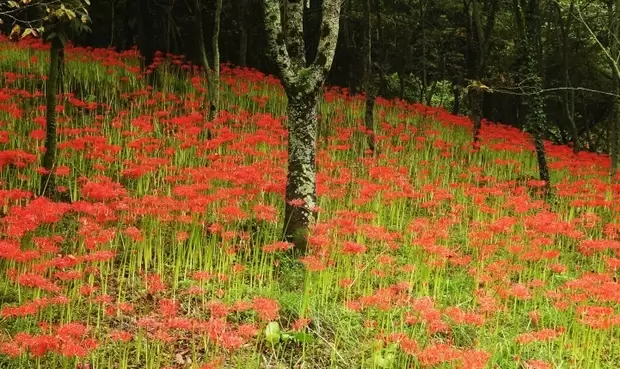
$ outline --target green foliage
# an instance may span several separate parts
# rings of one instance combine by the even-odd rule
[[[21,2],[13,1],[8,1],[4,6],[0,4],[0,21],[4,18],[8,18],[12,20],[14,24],[11,32],[11,36],[24,38],[28,36],[38,37],[42,35],[48,42],[57,37],[63,45],[66,43],[69,31],[78,34],[92,31],[89,27],[90,18],[87,7],[91,5],[90,0],[64,0],[60,1],[44,0],[35,1],[27,0],[21,0]],[[36,16],[33,18],[28,16],[28,10],[35,10]]]

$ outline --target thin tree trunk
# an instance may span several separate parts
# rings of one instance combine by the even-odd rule
[[[42,162],[42,166],[47,171],[42,175],[41,182],[41,187],[40,191],[41,195],[50,198],[56,198],[56,187],[54,170],[56,166],[57,147],[56,118],[57,95],[61,68],[61,57],[64,47],[59,37],[54,37],[51,42],[50,55],[50,62],[48,78],[46,85],[46,128],[45,151]]]
[[[239,28],[239,59],[238,61],[239,67],[247,67],[247,51],[248,43],[247,18],[247,0],[239,0],[238,16]]]
[[[540,74],[540,69],[543,55],[540,46],[540,33],[541,29],[540,16],[540,0],[529,0],[527,1],[519,0],[524,2],[521,6],[516,8],[517,19],[524,21],[525,38],[520,44],[520,74],[522,78],[527,78],[533,88],[533,93],[525,97],[525,101],[526,113],[524,118],[526,130],[531,134],[535,148],[538,165],[540,180],[545,181],[545,194],[550,193],[551,186],[549,169],[547,163],[545,149],[543,142],[543,129],[546,119],[544,109],[544,100],[541,92],[543,84]],[[521,9],[526,9],[525,14],[521,13]]]
[[[213,72],[208,60],[205,43],[202,19],[202,9],[200,0],[195,0],[196,16],[198,46],[202,64],[206,74],[208,89],[208,120],[212,121],[217,113],[219,101],[220,66],[219,47],[219,39],[220,23],[222,7],[222,0],[217,0],[215,18],[214,29],[212,41],[213,67]],[[210,132],[206,132],[209,139],[210,137]]]
[[[139,10],[140,14],[138,14],[140,30],[140,50],[144,58],[142,66],[143,71],[153,63],[155,51],[153,46],[154,32],[153,22],[154,16],[150,4],[150,0],[139,0]],[[149,80],[153,80],[150,77]]]
[[[385,97],[387,93],[387,84],[384,69],[384,65],[387,61],[387,51],[386,47],[384,34],[382,17],[381,10],[381,0],[374,0],[374,4],[377,21],[377,27],[380,49],[379,75],[379,95]],[[369,2],[367,5],[370,6]]]
[[[365,101],[365,125],[367,136],[368,149],[374,154],[375,145],[374,130],[374,117],[375,89],[373,85],[372,58],[372,28],[370,8],[370,0],[366,0],[364,8],[364,79]]]
[[[470,110],[470,115],[473,125],[473,137],[474,149],[477,149],[479,144],[479,139],[481,127],[482,107],[482,99],[483,95],[480,86],[473,85],[468,87],[468,95]]]
[[[459,115],[460,113],[460,103],[461,87],[456,83],[457,82],[453,83],[453,98],[454,96],[452,114],[455,115]]]
[[[557,14],[559,19],[560,33],[562,48],[563,67],[564,77],[564,85],[569,88],[570,84],[569,63],[570,54],[569,45],[569,36],[573,17],[575,2],[572,0],[570,4],[566,19],[563,17],[560,4],[556,3]],[[575,100],[574,91],[570,90],[566,90],[564,94],[564,111],[566,118],[570,125],[573,144],[573,151],[576,155],[580,150],[579,136],[574,116],[574,108]]]
[[[620,175],[620,98],[614,96],[614,108],[609,135],[610,139],[611,175],[614,179]],[[617,59],[620,54],[620,0],[613,0],[613,9],[610,9],[610,24],[613,25],[611,39],[611,55]],[[617,68],[612,65],[612,69],[614,76],[615,91],[617,95],[620,94],[620,75]]]
[[[210,113],[209,120],[213,120],[215,117],[219,108],[220,98],[220,59],[219,42],[220,28],[222,9],[222,0],[216,0],[216,6],[212,44],[213,63],[214,73],[212,77],[213,79],[213,90],[212,99],[210,107]]]
[[[401,70],[396,74],[398,75],[399,83],[399,98],[402,100],[406,99],[405,98],[405,91],[406,83],[404,73],[405,72]]]

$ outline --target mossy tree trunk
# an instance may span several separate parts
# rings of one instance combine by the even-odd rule
[[[540,180],[545,181],[545,189],[548,193],[550,189],[550,176],[543,139],[543,130],[546,120],[544,109],[544,100],[542,95],[543,83],[541,76],[542,50],[540,46],[541,34],[541,17],[540,0],[515,0],[515,12],[521,40],[518,44],[519,76],[523,80],[527,79],[532,89],[532,94],[526,95],[523,101],[525,113],[524,118],[524,128],[532,137],[537,158]]]
[[[57,95],[59,87],[62,83],[61,77],[62,75],[62,64],[64,57],[64,46],[59,37],[53,37],[50,49],[50,61],[48,77],[46,84],[46,128],[45,151],[42,162],[42,165],[46,172],[41,177],[40,195],[55,199],[57,193],[54,172],[56,166],[57,148],[57,134],[56,117]]]
[[[316,192],[316,180],[317,112],[324,82],[333,62],[338,37],[341,0],[322,0],[320,36],[315,58],[311,63],[307,63],[304,39],[304,0],[290,0],[286,2],[285,19],[281,21],[280,0],[264,0],[265,26],[268,38],[268,50],[278,67],[288,100],[287,112],[288,116],[288,168],[285,197],[286,201],[283,237],[294,245],[293,252],[297,254],[304,254],[307,250],[307,240],[309,228],[313,220],[317,203]]]

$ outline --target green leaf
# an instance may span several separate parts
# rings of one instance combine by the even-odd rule
[[[14,8],[19,8],[20,6],[17,2],[13,1],[9,0],[11,1],[8,1],[8,3],[9,7]]]
[[[51,32],[47,35],[46,40],[46,41],[50,41],[51,40],[55,37],[57,36],[56,32]]]
[[[281,337],[279,324],[276,322],[270,322],[265,329],[265,338],[270,344],[274,345],[280,341]]]
[[[60,41],[64,48],[65,44],[66,46],[67,39],[66,35],[62,32],[61,32],[57,34]]]
[[[303,343],[310,343],[314,342],[314,338],[312,335],[302,332],[298,332],[293,335],[293,336],[295,340],[300,342]]]
[[[22,32],[21,38],[24,38],[34,33],[34,30],[31,28],[26,28],[23,33]]]

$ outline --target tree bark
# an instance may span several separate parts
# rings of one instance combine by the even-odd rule
[[[614,99],[613,113],[610,128],[610,139],[611,175],[615,180],[620,174],[620,99],[616,96]],[[620,93],[620,73],[618,72],[617,59],[620,54],[620,0],[614,0],[610,5],[614,8],[610,10],[610,23],[612,25],[611,45],[610,49],[612,57],[616,58],[616,65],[612,65],[612,69],[614,77],[615,92],[618,96]]]
[[[381,10],[381,0],[374,0],[374,5],[377,22],[378,39],[380,48],[380,59],[378,71],[379,71],[379,95],[385,97],[387,93],[387,84],[385,76],[384,65],[387,61],[387,50],[385,40],[382,17]],[[368,1],[366,6],[370,7],[370,2]],[[372,27],[369,29],[372,31]],[[372,65],[372,59],[371,61],[371,67]],[[372,46],[371,51],[372,53]]]
[[[372,25],[370,9],[370,0],[366,0],[364,7],[364,74],[365,106],[365,124],[368,148],[374,155],[375,146],[374,123],[375,87],[373,85],[372,56]]]
[[[289,121],[288,154],[288,172],[286,188],[285,228],[284,233],[286,240],[294,244],[298,252],[302,254],[307,252],[307,238],[308,226],[312,222],[314,214],[312,210],[316,205],[316,146],[318,122],[317,118],[318,102],[318,92],[301,97],[289,94],[287,110]],[[294,203],[300,200],[304,202],[299,204]]]
[[[472,121],[473,125],[473,138],[474,148],[477,149],[479,144],[479,139],[481,127],[482,107],[482,99],[483,95],[480,86],[472,85],[468,87],[468,97],[470,109],[470,117]]]
[[[460,102],[461,88],[455,81],[453,84],[453,103],[452,114],[455,115],[459,115],[460,113]]]
[[[478,0],[471,0],[471,11],[467,8],[467,14],[469,19],[468,26],[468,32],[469,76],[472,81],[468,89],[468,98],[470,106],[470,115],[473,125],[473,143],[474,149],[478,148],[481,125],[481,121],[483,114],[483,93],[481,80],[484,76],[486,67],[486,57],[495,23],[498,0],[493,0],[490,4],[489,12],[485,26],[482,22],[482,14]]]
[[[278,67],[288,100],[287,112],[288,116],[288,169],[285,196],[286,201],[283,237],[294,245],[293,253],[304,254],[307,250],[307,238],[310,225],[314,218],[314,212],[316,205],[316,154],[318,119],[317,115],[319,98],[325,80],[333,62],[339,32],[340,0],[324,0],[322,6],[321,32],[314,61],[308,66],[306,62],[303,32],[303,0],[289,0],[287,4],[285,24],[281,22],[280,0],[264,0],[265,29],[267,34],[268,50]]]
[[[519,0],[518,6],[515,9],[517,22],[523,22],[524,30],[524,39],[519,42],[520,49],[518,51],[520,58],[520,77],[529,80],[532,87],[533,92],[524,99],[525,114],[524,118],[526,131],[528,131],[532,137],[535,149],[538,165],[540,180],[545,181],[545,192],[549,193],[551,187],[550,180],[550,173],[547,163],[545,149],[543,141],[543,129],[546,119],[544,109],[544,100],[541,93],[543,84],[540,74],[540,67],[542,60],[542,51],[540,47],[540,33],[541,29],[540,14],[540,0]]]
[[[218,109],[220,94],[219,90],[220,82],[220,66],[219,43],[219,37],[222,6],[222,0],[217,0],[216,6],[212,44],[213,72],[211,66],[208,60],[205,43],[203,25],[201,0],[195,0],[196,15],[197,37],[201,62],[207,78],[208,98],[208,120],[211,121],[215,118]],[[209,139],[210,137],[210,132],[206,132]]]
[[[59,80],[61,73],[61,62],[64,46],[59,37],[54,37],[51,42],[50,55],[50,62],[48,78],[46,84],[46,128],[45,151],[42,162],[42,165],[46,172],[42,175],[40,192],[43,197],[56,198],[56,186],[54,170],[56,165],[57,143],[56,111]]]
[[[558,19],[562,49],[562,59],[564,79],[564,86],[570,87],[569,60],[570,56],[569,43],[569,37],[574,11],[575,1],[571,0],[566,18],[563,16],[560,4],[556,2],[556,7]],[[574,110],[575,98],[574,91],[567,89],[564,94],[564,111],[566,118],[570,125],[571,133],[573,144],[573,151],[576,155],[580,150],[579,135],[574,117]]]
[[[150,0],[139,0],[139,19],[140,33],[139,37],[140,45],[140,50],[144,58],[142,66],[143,71],[153,63],[155,53],[155,49],[153,45],[153,40],[155,36],[153,22],[154,16],[150,4]]]
[[[247,53],[248,43],[247,18],[247,0],[239,0],[238,14],[239,32],[239,54],[238,65],[243,68],[247,66]]]

